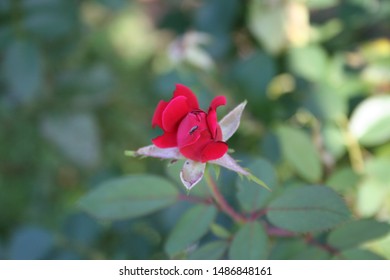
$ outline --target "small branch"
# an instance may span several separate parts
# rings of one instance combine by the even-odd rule
[[[314,239],[312,235],[310,234],[308,234],[304,239],[306,243],[317,247],[331,254],[332,255],[338,255],[340,254],[339,250],[327,244],[325,244],[321,243]]]
[[[294,237],[297,235],[294,233],[280,228],[269,226],[271,225],[267,225],[266,228],[267,233],[269,236],[282,237]]]
[[[252,222],[265,215],[268,209],[265,208],[253,213],[249,218],[237,212],[230,206],[221,193],[216,183],[207,170],[206,170],[205,174],[205,178],[208,184],[210,190],[213,195],[215,200],[221,211],[222,211],[232,218],[235,222],[239,223],[243,223]],[[302,238],[307,244],[315,246],[322,250],[326,251],[332,255],[339,255],[340,253],[337,249],[327,244],[323,244],[318,241],[310,234],[303,236],[290,231],[275,227],[269,224],[265,224],[265,230],[269,236],[290,238],[295,237]],[[201,202],[206,203],[206,200],[198,200]],[[185,196],[180,196],[184,200]],[[188,200],[197,202],[196,200],[192,200],[188,199]],[[210,203],[210,201],[207,202]]]
[[[269,209],[263,208],[265,209],[259,209],[261,210],[252,213],[249,219],[250,221],[254,221],[263,216],[266,215],[266,214],[268,210]]]
[[[214,197],[214,198],[221,210],[231,217],[233,220],[239,223],[244,223],[248,221],[248,219],[244,216],[239,213],[238,213],[230,206],[221,193],[216,183],[210,175],[208,171],[205,172],[205,177],[208,184],[210,190]]]

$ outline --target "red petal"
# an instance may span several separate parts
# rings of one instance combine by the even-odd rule
[[[219,141],[217,142],[211,142],[208,144],[206,146],[202,151],[201,156],[201,162],[206,162],[211,160],[215,160],[221,158],[228,150],[228,146],[225,142]]]
[[[181,96],[185,96],[187,99],[188,106],[192,109],[199,109],[199,106],[198,101],[196,96],[192,91],[191,89],[181,84],[176,84],[176,88],[173,94],[174,97]]]
[[[186,158],[191,159],[197,161],[201,161],[201,155],[204,148],[212,141],[210,136],[211,136],[208,130],[205,130],[200,133],[200,137],[192,144],[185,146],[183,146],[179,147],[180,151]]]
[[[226,97],[224,96],[216,96],[212,101],[210,105],[210,110],[212,107],[215,111],[217,107],[221,106],[226,104]]]
[[[152,143],[156,146],[160,148],[166,148],[175,147],[177,146],[176,133],[164,132],[164,134],[153,139],[152,138]]]
[[[157,106],[154,113],[152,120],[152,127],[159,126],[161,129],[162,127],[162,114],[165,109],[167,106],[169,102],[164,101],[160,101]]]
[[[192,112],[188,114],[184,117],[179,126],[177,132],[177,142],[179,148],[190,145],[196,142],[199,138],[201,134],[204,130],[209,130],[206,121],[206,113],[198,111],[199,112]],[[210,140],[210,135],[208,135],[208,140]]]
[[[217,118],[216,109],[218,107],[226,104],[226,100],[225,96],[216,96],[212,101],[210,105],[207,117],[207,123],[213,139],[215,140],[219,140],[221,139],[217,139],[218,129],[220,130]]]
[[[173,98],[168,104],[162,114],[162,127],[164,131],[168,131],[170,132],[174,130],[185,115],[187,115],[190,111],[190,109],[187,103],[187,98],[183,96],[180,96]]]
[[[190,145],[182,148],[180,148],[180,153],[185,157],[192,160],[200,162],[201,160],[201,152]]]

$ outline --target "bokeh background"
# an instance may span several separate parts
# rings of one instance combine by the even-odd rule
[[[202,108],[206,109],[213,96],[223,94],[228,98],[227,109],[220,109],[220,115],[246,99],[248,104],[241,126],[229,143],[245,161],[246,157],[261,156],[274,165],[282,182],[291,177],[298,180],[283,159],[273,127],[281,123],[292,123],[310,134],[320,153],[324,170],[323,181],[343,195],[356,217],[372,217],[381,221],[390,221],[390,2],[377,0],[166,0],[0,0],[0,259],[164,259],[163,242],[187,204],[183,202],[159,213],[140,218],[112,223],[99,222],[81,211],[77,205],[78,199],[101,182],[125,174],[148,173],[166,176],[166,163],[155,159],[137,159],[124,156],[124,152],[150,144],[150,139],[161,132],[151,129],[151,118],[158,100],[170,98],[176,82],[190,86],[197,94]],[[367,244],[370,249],[386,258],[390,258],[390,236]],[[229,185],[231,173],[227,173],[223,193],[235,205],[235,189]],[[221,223],[229,224],[227,217]]]

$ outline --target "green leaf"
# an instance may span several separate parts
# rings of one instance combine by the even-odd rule
[[[268,98],[266,95],[267,86],[272,79],[276,72],[275,64],[271,57],[261,51],[257,51],[249,56],[237,62],[233,69],[234,73],[234,78],[242,91],[243,95],[253,100],[267,100]],[[260,68],[262,73],[257,74]]]
[[[9,258],[15,260],[27,260],[46,259],[48,256],[48,254],[53,247],[54,243],[54,237],[51,233],[44,229],[38,227],[33,226],[29,227],[24,227],[17,230],[12,237],[10,241],[9,254]]]
[[[344,202],[340,196],[330,188],[322,186],[306,186],[303,187],[286,190],[282,195],[271,202],[268,209],[267,216],[271,223],[278,227],[291,231],[298,232],[311,232],[325,230],[333,227],[349,218],[349,212]]]
[[[270,260],[283,260],[294,259],[294,257],[307,247],[307,244],[301,239],[291,238],[287,238],[289,239],[283,238],[284,239],[278,238],[280,239],[276,239],[271,250],[270,254],[268,258]]]
[[[310,182],[318,182],[322,176],[322,171],[320,159],[319,155],[314,145],[307,134],[300,130],[289,126],[281,126],[277,128],[277,133],[281,145],[284,158],[285,158],[296,171],[300,175],[305,179]]]
[[[304,105],[316,118],[323,122],[330,121],[335,121],[339,120],[347,114],[347,103],[346,98],[339,94],[336,88],[328,85],[324,83],[318,83],[314,86],[310,87],[308,91],[305,92],[305,96]]]
[[[369,217],[375,215],[384,206],[386,201],[389,196],[390,192],[388,185],[381,182],[374,178],[368,177],[362,181],[359,185],[356,202],[357,213],[358,212],[360,216],[365,217]]]
[[[376,96],[365,99],[353,112],[350,121],[350,131],[359,141],[362,145],[371,146],[381,144],[389,140],[390,138],[390,128],[389,124],[390,120],[390,96],[386,95]]]
[[[307,246],[297,254],[295,255],[293,259],[298,260],[323,260],[330,259],[331,255],[326,251],[320,248],[311,246]]]
[[[161,177],[149,175],[131,175],[107,181],[103,183],[80,199],[79,204],[82,209],[99,219],[108,220],[113,220],[133,218],[148,214],[166,207],[176,202],[178,194],[177,189],[168,181]]]
[[[69,34],[76,25],[72,17],[73,16],[70,11],[63,10],[57,9],[37,9],[36,11],[26,14],[23,20],[23,27],[30,32],[42,40],[53,40],[58,39],[64,36]]]
[[[336,159],[340,159],[346,152],[346,149],[344,136],[340,128],[333,124],[329,123],[328,124],[324,124],[322,125],[321,134],[323,141],[324,148],[325,148],[328,153]]]
[[[311,81],[320,81],[324,78],[327,68],[327,57],[325,52],[320,46],[316,45],[302,47],[292,48],[288,51],[288,58],[289,66],[292,72],[298,75]]]
[[[289,44],[297,44],[302,45],[308,40],[308,27],[307,22],[308,14],[308,10],[302,1],[277,1],[273,2],[260,0],[249,1],[248,12],[248,28],[257,40],[268,53],[277,54],[284,50]],[[301,19],[298,21],[295,19],[297,18]]]
[[[66,157],[75,164],[82,168],[89,169],[96,167],[102,161],[101,152],[101,143],[99,125],[96,118],[92,113],[86,112],[74,113],[76,112],[70,112],[65,114],[53,114],[43,116],[41,120],[41,131],[44,137],[58,149]]]
[[[322,260],[330,258],[330,254],[324,250],[320,248],[311,245],[307,243],[302,239],[292,239],[278,239],[272,249],[271,253],[269,257],[270,260]]]
[[[169,254],[167,255],[173,256],[185,249],[200,238],[209,230],[210,226],[216,218],[217,212],[216,207],[209,205],[198,205],[186,211],[182,216],[170,234],[167,241],[165,245],[165,251]]]
[[[355,248],[356,249],[349,249],[341,252],[340,255],[336,256],[336,259],[358,260],[381,260],[385,259],[381,256],[368,250]]]
[[[328,237],[328,242],[330,245],[339,249],[345,249],[355,247],[364,243],[371,240],[381,237],[390,232],[390,225],[387,223],[379,222],[372,219],[368,219],[364,220],[360,220],[354,221],[344,224],[337,228],[332,231]]]
[[[277,53],[281,51],[286,44],[286,40],[285,35],[283,31],[283,8],[278,5],[268,5],[264,4],[264,1],[258,0],[250,1],[250,6],[248,10],[249,14],[248,13],[249,29],[254,35],[258,42],[263,43],[266,50],[271,53]]]
[[[262,225],[258,222],[252,222],[246,224],[239,229],[234,238],[230,247],[229,252],[229,258],[233,260],[248,260],[265,259],[267,255],[268,251],[268,238],[266,233]]]
[[[218,224],[212,224],[211,226],[211,230],[214,235],[220,238],[225,239],[229,238],[231,235],[231,234],[227,229],[222,226]]]
[[[349,191],[353,191],[356,187],[360,180],[360,176],[354,172],[354,170],[348,166],[349,167],[342,167],[340,166],[339,168],[334,170],[334,171],[328,178],[326,182],[326,185],[331,187],[339,193],[344,194],[348,193]]]
[[[244,180],[238,177],[236,183],[238,190],[237,197],[239,202],[241,206],[245,211],[250,212],[258,210],[262,208],[269,200],[272,194],[269,190],[260,187],[254,182],[248,180]],[[274,170],[272,165],[267,161],[263,159],[258,159],[248,166],[248,169],[258,177],[262,179],[265,184],[272,188],[274,188],[277,182],[275,170]]]
[[[24,103],[31,103],[37,95],[38,90],[41,85],[43,77],[43,64],[40,51],[37,45],[32,42],[24,40],[16,40],[9,45],[4,54],[3,69],[5,78],[8,85],[15,95],[16,99]]]
[[[246,176],[246,179],[257,184],[257,185],[262,187],[269,191],[271,191],[271,190],[267,184],[260,179],[254,175],[250,173],[250,174]]]
[[[390,182],[390,158],[386,157],[372,157],[366,161],[366,172],[367,176],[380,182],[386,185]]]
[[[189,255],[189,259],[194,260],[216,260],[221,258],[227,249],[229,244],[225,241],[214,241],[202,246]]]

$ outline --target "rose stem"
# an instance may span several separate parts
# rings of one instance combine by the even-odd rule
[[[248,221],[248,219],[235,211],[228,203],[223,196],[219,190],[219,189],[216,183],[213,179],[212,177],[206,169],[205,174],[205,178],[209,187],[209,188],[213,195],[215,200],[219,206],[221,210],[231,217],[233,220],[239,223],[244,223]]]

